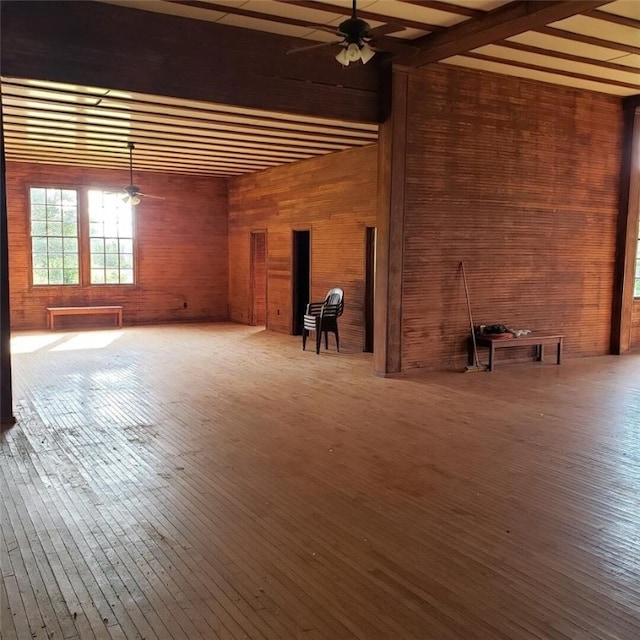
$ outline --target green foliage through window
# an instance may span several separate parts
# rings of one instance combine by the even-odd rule
[[[35,187],[30,189],[30,215],[32,266],[32,280],[34,285],[77,285],[88,282],[93,285],[109,285],[134,284],[133,206],[123,202],[120,194],[94,190],[85,191],[89,200],[80,202],[79,190],[48,187]],[[80,259],[88,250],[88,261]],[[88,267],[88,274],[82,271]]]
[[[78,285],[80,281],[78,243],[78,195],[76,190],[53,188],[30,188],[30,213],[32,252],[32,272],[34,285]]]
[[[89,211],[90,280],[91,284],[134,284],[133,257],[133,209],[131,205],[123,202],[119,194],[109,193],[92,189],[89,193]]]

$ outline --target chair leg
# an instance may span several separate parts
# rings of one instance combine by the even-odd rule
[[[305,329],[303,329],[302,336],[302,344],[303,350],[305,350],[307,337],[308,335],[308,331]]]
[[[336,325],[335,333],[336,343],[336,347],[338,353],[339,351],[339,335],[337,326]]]
[[[325,350],[328,350],[328,331],[326,331],[324,332],[325,342]]]
[[[319,354],[320,350],[322,332],[319,328],[316,332],[316,354]]]

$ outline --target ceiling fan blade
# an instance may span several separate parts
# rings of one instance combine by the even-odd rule
[[[370,29],[368,33],[368,37],[373,37],[375,38],[393,33],[397,33],[406,29],[403,25],[391,23],[387,23],[375,28]]]
[[[340,43],[344,40],[337,40],[330,42],[324,42],[315,44],[291,49],[286,52],[287,55],[320,48],[335,45]]]
[[[147,198],[157,199],[159,200],[163,200],[167,199],[165,197],[148,194],[143,193],[139,193],[136,195],[141,196]]]

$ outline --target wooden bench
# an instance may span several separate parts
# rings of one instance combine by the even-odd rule
[[[536,331],[521,337],[504,338],[488,335],[476,337],[476,343],[478,347],[489,347],[489,371],[492,371],[495,363],[495,352],[499,349],[526,346],[535,346],[535,358],[538,362],[543,360],[543,350],[545,345],[551,345],[556,346],[556,364],[561,365],[563,343],[564,335],[556,333],[544,331]],[[472,338],[469,336],[468,346],[469,364],[473,364],[474,359]]]
[[[117,326],[122,328],[122,306],[76,306],[74,307],[47,307],[47,327],[53,331],[55,327],[55,317],[59,316],[76,315],[115,314],[117,321]]]

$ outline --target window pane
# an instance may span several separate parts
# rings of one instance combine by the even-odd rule
[[[62,202],[62,195],[60,189],[56,189],[48,188],[46,191],[46,199],[47,205],[60,205]]]
[[[133,260],[132,215],[132,207],[122,202],[120,194],[91,190],[89,194],[89,212],[91,282],[95,284],[117,284],[121,283],[132,284],[134,280],[133,268],[134,264]]]
[[[77,224],[77,208],[63,207],[62,217],[64,224]]]
[[[65,254],[64,259],[64,265],[65,269],[73,269],[78,270],[79,266],[78,254]]]
[[[122,254],[121,252],[120,257],[120,265],[121,269],[132,269],[133,267],[133,256],[130,254]]]
[[[33,237],[32,240],[32,249],[33,253],[39,252],[46,253],[47,251],[47,241],[46,237]]]
[[[48,269],[33,269],[33,279],[34,285],[44,285],[48,284]]]
[[[105,252],[110,253],[118,253],[119,249],[119,244],[117,239],[111,238],[105,238]]]
[[[63,205],[67,206],[71,206],[75,210],[77,207],[77,192],[74,190],[64,189],[66,190],[62,190],[62,201]]]
[[[31,217],[32,221],[44,221],[47,217],[47,213],[46,206],[42,205],[36,205],[32,204],[31,211]],[[32,202],[33,204],[33,197]]]
[[[62,225],[61,221],[47,221],[47,235],[52,236],[62,236]]]
[[[102,237],[105,235],[104,230],[104,224],[101,222],[90,222],[90,237]]]
[[[47,222],[32,222],[31,228],[31,232],[32,236],[45,236],[47,233]]]
[[[91,257],[91,267],[94,268],[104,268],[105,257],[104,254],[92,254]]]
[[[48,260],[48,265],[49,269],[63,269],[63,255],[61,254],[49,253]]]
[[[47,209],[47,221],[62,222],[62,208],[58,206],[49,206]]]
[[[104,256],[105,260],[105,266],[108,268],[113,268],[117,269],[119,266],[119,258],[118,254],[107,254]]]
[[[106,283],[111,284],[115,284],[119,283],[119,270],[115,269],[106,269]]]
[[[134,283],[133,274],[133,269],[121,269],[120,272],[121,280],[120,280],[122,284],[132,284]]]
[[[33,285],[58,285],[79,283],[79,264],[77,210],[77,191],[72,189],[46,188],[30,188],[30,214],[31,218]]]
[[[62,228],[62,235],[66,237],[77,236],[77,225],[74,223],[63,223]]]
[[[49,284],[64,284],[63,274],[63,270],[61,269],[49,269]]]
[[[45,188],[31,188],[30,193],[30,199],[32,205],[45,204]]]
[[[79,284],[79,273],[78,269],[71,269],[65,268],[63,272],[64,276],[64,284]]]
[[[32,261],[34,269],[46,269],[48,265],[48,257],[46,253],[34,253],[32,256]]]

